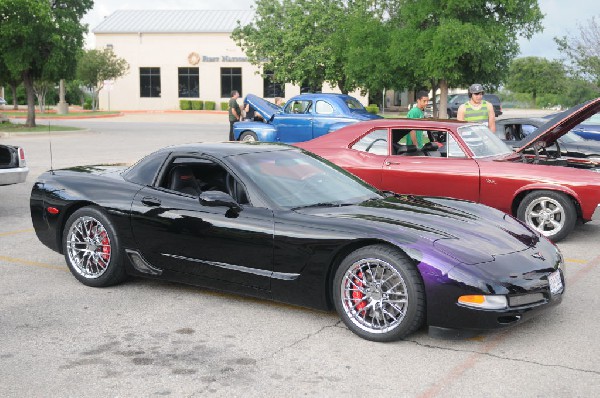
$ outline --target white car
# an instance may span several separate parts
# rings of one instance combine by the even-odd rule
[[[5,145],[0,145],[0,185],[7,185],[25,182],[29,170],[26,165],[26,161],[23,149],[20,147]]]
[[[0,106],[5,105],[7,104],[6,100],[4,98],[0,97]]]

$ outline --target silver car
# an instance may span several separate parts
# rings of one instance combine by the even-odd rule
[[[6,100],[4,98],[0,97],[0,106],[5,105],[7,104]]]
[[[29,170],[26,165],[26,161],[23,149],[20,147],[5,145],[0,145],[0,185],[7,185],[25,182]]]

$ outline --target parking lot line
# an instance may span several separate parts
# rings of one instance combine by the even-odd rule
[[[14,235],[23,233],[27,233],[34,232],[34,229],[32,228],[28,228],[30,229],[17,230],[13,231],[3,232],[0,233],[0,237]]]
[[[44,263],[15,258],[4,256],[0,256],[0,261],[4,261],[9,263],[13,263],[31,266],[39,267],[64,271],[69,271],[65,266],[60,266]]]

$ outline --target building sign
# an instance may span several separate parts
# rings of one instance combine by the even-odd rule
[[[202,62],[248,62],[248,58],[246,57],[241,57],[221,56],[217,56],[213,57],[209,56],[202,56]]]

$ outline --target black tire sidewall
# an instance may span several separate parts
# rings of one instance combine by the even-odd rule
[[[62,236],[62,246],[65,259],[70,271],[76,279],[85,285],[95,287],[104,287],[113,285],[121,282],[125,276],[125,271],[123,266],[120,245],[116,231],[113,225],[103,212],[98,207],[85,207],[75,211],[66,221]],[[107,233],[111,243],[111,257],[106,270],[103,275],[97,278],[87,278],[78,273],[69,258],[68,250],[66,244],[67,240],[67,236],[72,225],[79,219],[86,216],[92,217],[102,224]]]
[[[517,212],[517,218],[526,223],[526,215],[525,213],[526,209],[532,201],[541,197],[548,197],[560,203],[564,210],[566,220],[562,229],[557,234],[546,237],[554,242],[557,242],[567,237],[575,227],[577,220],[577,213],[574,205],[570,199],[563,193],[545,190],[530,192],[522,201],[519,205]]]
[[[383,245],[372,245],[356,250],[344,259],[336,271],[333,282],[332,291],[332,297],[337,312],[344,323],[352,332],[365,339],[380,342],[385,342],[398,340],[416,331],[421,325],[425,318],[425,294],[422,280],[416,267],[411,263],[409,259],[396,249]],[[345,312],[340,295],[340,287],[344,276],[349,267],[357,261],[367,258],[375,258],[387,262],[399,272],[405,282],[409,299],[409,307],[401,324],[391,331],[386,333],[371,333],[364,330],[355,325]]]

